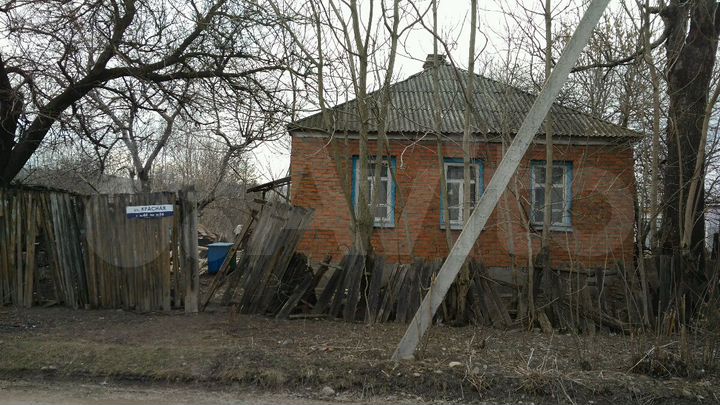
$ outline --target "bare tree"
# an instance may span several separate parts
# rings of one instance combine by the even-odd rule
[[[317,72],[314,89],[319,94],[317,103],[323,115],[324,131],[330,135],[330,146],[333,150],[350,214],[354,248],[361,254],[372,252],[371,238],[376,224],[375,213],[379,206],[379,192],[381,172],[395,183],[395,174],[387,154],[389,145],[386,137],[387,120],[392,96],[391,85],[395,77],[395,63],[401,39],[415,23],[397,0],[390,2],[372,2],[360,4],[354,0],[346,2],[329,1],[327,6],[309,3],[307,14],[312,16],[317,47],[305,46],[301,51],[313,60]],[[351,182],[342,163],[350,160],[346,146],[347,139],[344,134],[338,134],[335,127],[337,118],[328,108],[328,93],[342,94],[337,87],[350,90],[344,97],[355,96],[352,109],[342,113],[357,116],[358,127],[357,188],[354,202],[352,197]],[[344,83],[333,82],[329,86],[326,80],[340,80],[346,78]],[[372,91],[372,87],[379,87],[378,91]]]
[[[90,92],[89,98],[92,104],[109,118],[129,154],[132,167],[129,174],[131,178],[137,177],[140,183],[142,191],[151,191],[152,187],[150,174],[154,163],[174,132],[174,126],[183,108],[183,100],[173,103],[163,94],[144,83],[134,83],[127,81],[123,92],[111,93],[114,97],[105,100],[98,91]],[[89,139],[96,128],[83,126]]]
[[[667,203],[664,209],[660,241],[664,252],[681,256],[684,263],[681,270],[667,279],[674,279],[674,285],[660,287],[671,290],[672,299],[675,305],[680,305],[679,298],[685,294],[689,302],[688,308],[692,308],[700,293],[698,283],[702,278],[705,254],[704,240],[705,226],[704,219],[705,189],[691,184],[704,184],[704,164],[697,162],[703,160],[707,131],[706,118],[709,114],[709,93],[715,62],[720,25],[717,21],[720,11],[715,1],[694,0],[689,2],[673,1],[657,10],[662,17],[669,34],[666,43],[669,109],[669,118],[666,137],[667,149],[667,158],[664,175],[664,198]],[[663,310],[671,302],[662,302]]]
[[[263,79],[274,74],[291,71],[291,65],[298,60],[284,41],[272,32],[273,22],[284,17],[265,11],[261,5],[226,1],[125,0],[120,2],[77,2],[57,4],[40,1],[11,1],[0,8],[1,31],[7,42],[0,53],[0,182],[7,184],[14,178],[49,135],[62,136],[79,110],[78,106],[91,93],[126,78],[159,85],[220,79],[229,87],[250,95],[268,93]]]

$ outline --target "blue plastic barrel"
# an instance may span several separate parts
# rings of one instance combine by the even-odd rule
[[[214,274],[218,272],[230,250],[234,243],[220,242],[208,244],[208,274]],[[230,268],[235,270],[235,256],[230,263]]]

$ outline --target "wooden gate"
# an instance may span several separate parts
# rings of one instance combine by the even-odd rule
[[[0,189],[0,303],[20,305],[28,307],[46,300],[46,288],[41,288],[40,274],[51,283],[55,301],[77,308],[121,308],[141,311],[162,310],[184,307],[187,312],[197,312],[198,274],[196,223],[197,214],[192,191],[154,193],[81,196],[62,192],[28,189]]]

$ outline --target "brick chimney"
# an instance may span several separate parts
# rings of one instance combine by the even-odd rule
[[[439,66],[446,64],[446,55],[442,54],[428,54],[426,58],[426,60],[423,65],[423,69],[425,70],[432,67]]]

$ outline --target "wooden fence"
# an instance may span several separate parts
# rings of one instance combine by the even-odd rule
[[[277,202],[266,204],[259,213],[253,214],[236,239],[228,257],[238,252],[238,269],[233,270],[227,258],[216,275],[202,302],[202,310],[214,299],[223,305],[235,303],[240,313],[270,315],[280,319],[295,317],[316,317],[341,318],[346,321],[385,322],[392,320],[403,323],[410,321],[419,307],[423,296],[427,292],[442,264],[442,259],[429,262],[417,260],[410,264],[387,264],[382,256],[367,256],[351,251],[336,265],[330,264],[332,257],[326,257],[315,272],[308,262],[308,257],[294,251],[314,214],[313,210]],[[473,323],[509,327],[512,322],[508,311],[480,263],[472,262],[474,276],[467,292],[469,307],[458,309],[453,302],[458,293],[457,287],[452,287],[443,307],[443,320],[466,319]],[[221,298],[215,295],[224,284],[225,288]],[[385,274],[390,274],[387,283],[383,283]]]
[[[287,296],[304,275],[307,270],[306,261],[299,263],[294,260],[295,249],[313,217],[314,210],[293,206],[280,202],[271,202],[263,207],[259,213],[254,214],[243,229],[243,233],[237,236],[232,252],[239,251],[238,270],[230,273],[228,258],[216,276],[203,302],[202,309],[208,304],[219,287],[227,280],[227,287],[223,295],[223,303],[227,305],[237,294],[240,313],[261,314],[280,310],[279,306],[285,303]]]
[[[30,306],[52,301],[77,308],[121,308],[141,311],[160,310],[183,307],[189,312],[196,312],[199,285],[198,274],[196,225],[196,210],[191,190],[178,192],[81,196],[62,192],[30,189],[7,188],[0,191],[0,303]],[[166,205],[172,209],[151,213],[129,214],[126,207],[153,206]]]

